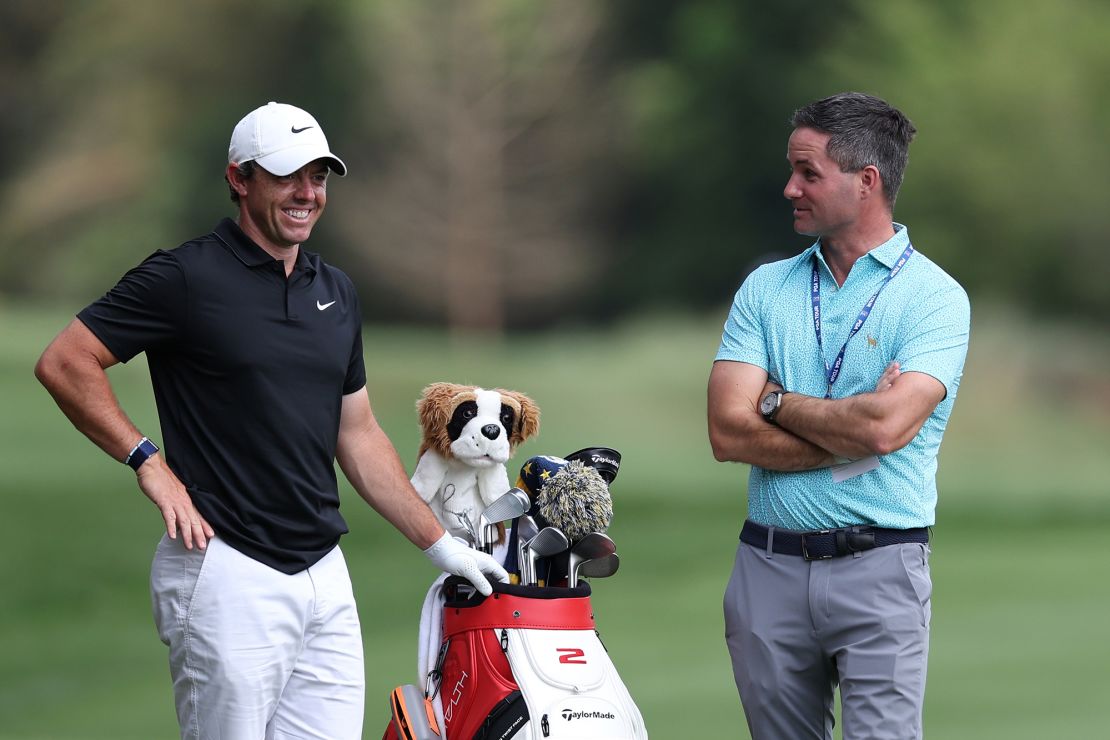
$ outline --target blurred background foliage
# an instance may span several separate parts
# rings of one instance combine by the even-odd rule
[[[722,308],[749,266],[771,254],[796,253],[807,240],[790,233],[783,190],[788,114],[807,101],[847,88],[876,93],[905,110],[919,128],[896,218],[910,225],[916,243],[977,295],[998,298],[1041,312],[1102,322],[1110,312],[1108,211],[1101,202],[1110,188],[1110,95],[1110,5],[1099,0],[965,1],[859,0],[753,2],[686,0],[396,2],[345,0],[324,3],[242,0],[152,1],[7,0],[3,7],[0,145],[0,296],[84,305],[144,255],[205,231],[232,207],[222,196],[223,150],[234,122],[251,108],[274,99],[302,105],[318,117],[352,174],[333,184],[332,208],[311,244],[355,277],[369,319],[485,331],[607,321],[650,307]]]
[[[594,591],[606,643],[656,737],[732,737],[746,737],[721,636],[720,600],[744,509],[744,466],[715,464],[705,438],[705,381],[731,295],[751,265],[809,246],[790,230],[785,151],[790,111],[820,96],[851,89],[877,94],[903,109],[919,127],[897,212],[920,248],[968,287],[973,303],[972,343],[960,397],[941,455],[928,723],[931,738],[1097,737],[1107,726],[1110,591],[1105,531],[1110,519],[1110,349],[1106,194],[1110,191],[1110,4],[1102,0],[777,0],[328,0],[146,0],[3,0],[0,13],[0,489],[2,497],[0,579],[0,738],[18,740],[172,737],[175,731],[162,647],[152,632],[145,583],[160,522],[127,473],[78,435],[31,375],[31,366],[54,332],[147,254],[205,232],[233,209],[222,176],[231,128],[248,110],[274,99],[312,110],[352,173],[332,181],[330,207],[309,244],[357,280],[365,313],[368,381],[377,414],[411,470],[419,442],[413,402],[428,381],[452,380],[525,390],[543,407],[543,435],[517,455],[558,454],[599,442],[623,451],[613,535],[622,550],[622,573]],[[429,566],[344,485],[345,549],[359,596],[369,663],[366,737],[377,737],[388,692],[412,666],[416,611],[432,576]],[[158,428],[144,361],[112,370],[113,385],[140,429]]]

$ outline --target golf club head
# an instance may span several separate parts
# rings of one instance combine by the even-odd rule
[[[569,541],[564,533],[553,527],[545,527],[526,544],[526,552],[529,571],[529,578],[528,585],[535,585],[539,582],[536,567],[536,563],[538,559],[551,556],[564,551],[569,547]]]
[[[568,579],[568,586],[573,588],[577,584],[578,568],[585,562],[598,560],[616,552],[616,546],[612,539],[604,533],[598,532],[592,532],[587,534],[575,543],[571,548],[567,571]]]
[[[510,489],[508,493],[518,498],[521,503],[520,504],[526,513],[531,508],[532,502],[527,492],[520,488],[515,486]]]
[[[495,524],[516,518],[527,512],[531,505],[526,493],[519,489],[514,488],[499,497],[484,509],[481,517],[489,524]]]
[[[486,507],[479,518],[483,539],[480,549],[492,555],[493,546],[499,537],[498,524],[515,519],[525,514],[532,505],[525,491],[514,488],[499,497]]]
[[[582,577],[593,578],[603,578],[611,576],[616,573],[619,567],[620,560],[618,554],[614,552],[599,559],[585,561],[581,562],[578,568],[578,575]]]
[[[517,551],[517,583],[527,583],[527,563],[526,559],[527,549],[527,542],[538,533],[538,528],[533,518],[527,515],[523,515],[514,522]]]
[[[621,460],[621,454],[614,449],[606,447],[590,447],[578,451],[566,456],[566,461],[579,460],[585,464],[598,470],[607,485],[611,484],[619,471]]]
[[[478,532],[467,512],[452,512],[455,517],[464,528],[469,536],[469,546],[473,548],[480,548],[481,544],[481,540]]]

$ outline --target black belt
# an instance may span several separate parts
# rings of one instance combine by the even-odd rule
[[[929,543],[929,530],[925,528],[903,529],[887,529],[863,525],[840,528],[803,532],[773,528],[771,551],[780,554],[801,556],[808,560],[830,559],[889,545],[908,543]],[[740,541],[761,549],[767,549],[770,528],[760,525],[749,520],[744,523],[740,536]]]

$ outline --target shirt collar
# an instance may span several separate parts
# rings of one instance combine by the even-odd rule
[[[277,261],[245,234],[239,225],[233,220],[225,217],[217,226],[214,231],[218,239],[230,248],[233,254],[245,265],[249,267],[257,267]],[[307,252],[302,246],[298,251],[294,270],[316,271],[312,254]]]
[[[868,254],[887,268],[892,268],[901,256],[909,242],[909,236],[907,227],[897,222],[893,222],[894,234],[891,238],[869,251]],[[803,255],[805,259],[811,259],[814,255],[824,263],[820,239],[819,238]]]
[[[896,222],[892,224],[896,233],[885,242],[871,250],[869,254],[887,268],[892,268],[901,256],[909,243],[908,229],[903,225]]]

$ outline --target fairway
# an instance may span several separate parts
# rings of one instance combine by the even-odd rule
[[[593,602],[601,637],[643,713],[652,738],[747,738],[723,640],[721,600],[743,514],[744,467],[713,462],[704,431],[705,384],[721,323],[716,319],[649,317],[606,332],[571,331],[458,345],[439,332],[370,328],[364,341],[371,401],[411,472],[419,440],[414,404],[424,384],[442,379],[525,391],[540,404],[543,416],[539,437],[516,452],[516,465],[532,454],[563,454],[588,445],[608,445],[623,452],[623,466],[613,488],[615,516],[610,532],[622,557],[618,575],[595,582]],[[1003,324],[987,313],[974,326],[969,364],[940,460],[940,504],[933,544],[933,631],[925,722],[929,738],[1073,738],[1102,736],[1110,718],[1110,644],[1104,627],[1110,607],[1110,548],[1107,544],[1110,410],[1093,403],[1056,404],[1027,390],[1059,367],[1038,367],[1024,347],[1040,335]],[[4,598],[0,618],[0,740],[145,740],[177,736],[165,652],[154,633],[147,594],[148,568],[161,525],[155,510],[138,491],[128,470],[107,459],[72,428],[31,376],[36,355],[68,319],[64,312],[0,312],[0,389],[6,405],[0,426]],[[367,655],[366,738],[380,738],[385,723],[387,691],[414,678],[417,619],[424,594],[435,574],[423,557],[345,488],[343,509],[352,531],[343,541],[359,600]],[[123,402],[140,428],[158,433],[145,367],[138,359],[111,374]],[[1110,353],[1102,338],[1052,333],[1071,373],[1105,366]],[[1097,371],[1087,370],[1090,383],[1104,382]]]

